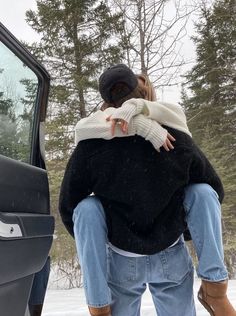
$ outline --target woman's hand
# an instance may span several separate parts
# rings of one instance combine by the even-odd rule
[[[174,145],[173,147],[172,142],[176,141],[176,139],[169,133],[168,132],[167,137],[165,143],[162,145],[166,151],[171,151],[169,150],[174,149]]]
[[[126,120],[118,119],[111,119],[111,116],[110,116],[105,120],[110,121],[111,121],[111,133],[113,137],[115,133],[115,128],[117,124],[121,130],[124,134],[128,134],[128,122],[124,121]],[[172,143],[176,141],[176,139],[169,133],[167,133],[167,137],[166,140],[162,146],[163,146],[166,151],[170,151],[170,150],[174,149],[174,147]]]
[[[117,124],[121,130],[124,134],[128,134],[128,122],[124,121],[126,120],[120,119],[112,119],[110,115],[109,117],[106,118],[107,121],[111,121],[111,133],[113,137],[115,133],[115,128]]]

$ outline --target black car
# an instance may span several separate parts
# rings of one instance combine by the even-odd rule
[[[52,242],[54,227],[54,219],[50,214],[48,178],[45,168],[44,147],[44,126],[48,96],[50,78],[47,72],[0,22],[0,258],[0,316],[24,316],[27,310],[27,306],[35,274],[45,265]]]

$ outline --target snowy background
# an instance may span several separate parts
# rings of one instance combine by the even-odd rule
[[[51,284],[47,292],[42,316],[89,316],[85,300],[83,289],[61,290],[57,290],[53,289],[53,285]],[[143,297],[142,303],[141,316],[152,316],[156,315],[154,307],[152,301],[150,293],[146,291]],[[195,300],[196,305],[197,309],[197,316],[209,316],[209,315],[196,299],[196,295],[200,285],[200,281],[197,279],[194,286]],[[229,283],[229,289],[228,296],[236,309],[236,280],[231,280]]]

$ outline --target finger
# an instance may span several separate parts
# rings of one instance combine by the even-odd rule
[[[125,120],[124,123],[122,127],[123,132],[127,134],[128,134],[128,124]]]
[[[122,133],[123,131],[124,121],[120,121],[117,123]]]
[[[172,141],[176,141],[176,139],[169,133],[168,132],[167,137],[168,139]]]
[[[111,115],[107,117],[106,120],[106,121],[110,121],[111,119]]]
[[[175,142],[173,141],[177,141],[176,140],[172,135],[168,133],[167,135],[167,139],[170,139],[168,140]]]
[[[169,151],[169,149],[166,143],[164,143],[163,146],[166,151]]]
[[[115,132],[116,122],[115,120],[112,120],[111,129],[112,136],[114,136]]]
[[[169,149],[174,149],[174,147],[170,141],[169,140],[168,138],[166,141],[166,143]]]
[[[120,121],[120,128],[123,133],[124,133],[125,125],[124,127],[125,123],[123,120],[121,123]]]

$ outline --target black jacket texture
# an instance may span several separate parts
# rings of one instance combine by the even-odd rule
[[[150,255],[158,252],[170,246],[186,229],[185,211],[183,205],[184,189],[187,185],[195,183],[207,183],[215,189],[221,202],[224,194],[221,181],[206,157],[189,136],[184,133],[165,126],[176,139],[174,150],[168,152],[163,149],[159,153],[153,147],[151,143],[138,136],[115,138],[111,140],[95,139],[81,141],[75,149],[67,165],[61,188],[59,207],[62,220],[68,231],[73,237],[73,226],[72,217],[74,209],[80,201],[92,193],[99,197],[105,210],[109,241],[114,245],[124,250],[136,253]]]

